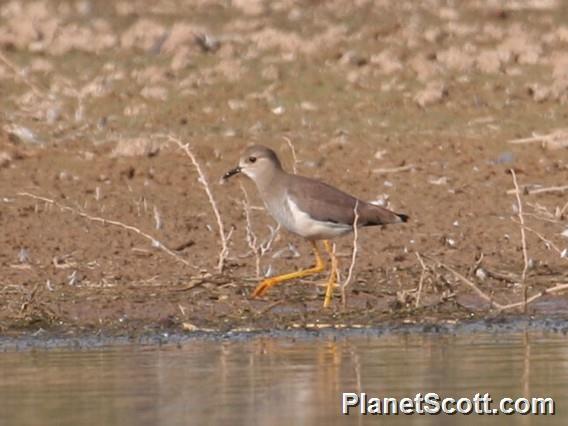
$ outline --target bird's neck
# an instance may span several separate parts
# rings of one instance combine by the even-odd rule
[[[280,182],[282,182],[287,174],[283,169],[279,168],[274,168],[270,173],[266,175],[261,179],[255,181],[258,190],[262,194],[269,192],[273,192],[278,189],[275,186]]]

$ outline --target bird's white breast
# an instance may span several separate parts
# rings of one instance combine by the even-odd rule
[[[328,239],[349,233],[353,228],[348,225],[331,222],[326,222],[315,220],[308,214],[300,209],[292,199],[286,195],[283,200],[267,202],[266,206],[271,215],[285,228],[290,231],[305,238],[313,240]]]

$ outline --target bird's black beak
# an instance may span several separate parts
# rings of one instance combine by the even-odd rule
[[[222,179],[225,180],[226,180],[235,175],[240,173],[241,171],[241,167],[239,166],[236,167],[230,170],[224,174]]]

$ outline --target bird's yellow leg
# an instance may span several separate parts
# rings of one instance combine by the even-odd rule
[[[323,307],[326,308],[330,307],[333,294],[333,289],[337,281],[337,277],[338,263],[337,258],[331,247],[331,246],[328,240],[324,240],[324,246],[329,255],[331,262],[331,273],[327,283],[325,298]]]
[[[315,241],[311,241],[316,261],[314,266],[310,268],[290,273],[276,276],[265,279],[258,285],[250,297],[255,298],[261,296],[273,286],[289,280],[306,277],[307,276],[322,272],[325,268],[325,264],[322,258],[317,245]]]

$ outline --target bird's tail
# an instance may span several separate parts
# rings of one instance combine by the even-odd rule
[[[399,214],[385,208],[367,203],[360,213],[362,221],[360,222],[362,226],[368,226],[392,224],[408,222],[409,218],[410,217],[404,214]]]
[[[395,213],[398,217],[399,218],[401,223],[405,223],[409,220],[409,216],[404,214],[397,214]]]

